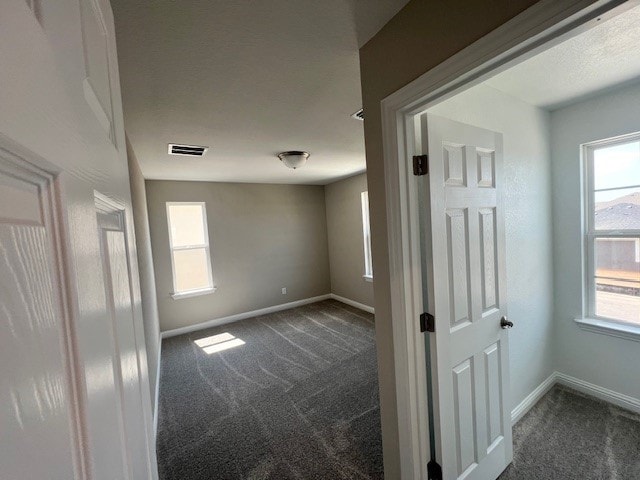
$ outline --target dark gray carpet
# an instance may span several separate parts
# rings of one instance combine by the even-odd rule
[[[236,479],[267,480],[308,479],[381,479],[383,474],[376,360],[372,315],[335,301],[327,301],[163,340],[157,452],[161,480]],[[514,427],[514,460],[499,480],[640,480],[640,416],[557,385],[541,399]],[[198,339],[226,332],[246,343],[209,356],[193,342]]]
[[[560,386],[556,386],[541,399],[514,427],[514,461],[501,476],[499,480],[605,480],[640,480],[640,416]]]
[[[382,479],[383,472],[376,358],[372,315],[332,300],[330,300],[163,340],[157,450],[161,480],[234,479],[268,480],[305,479]],[[194,340],[226,332],[246,343],[209,356],[194,344]]]

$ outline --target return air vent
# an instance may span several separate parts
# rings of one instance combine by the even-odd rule
[[[351,115],[352,118],[363,121],[364,119],[364,114],[363,109],[361,109]]]
[[[202,157],[207,151],[209,147],[201,146],[188,145],[176,144],[168,144],[168,154],[173,155],[195,156]]]

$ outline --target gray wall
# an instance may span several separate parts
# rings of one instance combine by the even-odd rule
[[[551,195],[549,113],[487,86],[480,85],[472,88],[432,108],[429,112],[461,122],[502,133],[504,149],[504,181],[503,185],[506,246],[507,292],[507,312],[517,326],[509,332],[510,400],[512,410],[554,371],[553,312],[553,278],[552,209]]]
[[[316,186],[212,183],[206,182],[146,181],[147,195],[161,331],[192,325],[218,318],[330,293],[330,283],[324,186]],[[175,300],[171,298],[172,278],[166,212],[166,201],[206,201],[214,284],[217,288],[216,293]],[[287,295],[281,293],[281,287],[287,287]]]
[[[361,192],[367,191],[367,179],[366,174],[361,174],[325,186],[328,236],[328,244],[330,264],[331,286],[332,293],[363,304],[373,307],[373,284],[363,279],[364,269],[364,261],[363,232],[361,202]]]
[[[589,100],[554,111],[551,115],[551,133],[554,212],[555,284],[556,290],[555,305],[557,348],[557,366],[559,371],[616,392],[640,399],[640,382],[628,380],[638,378],[637,367],[640,363],[640,345],[634,341],[581,330],[573,320],[582,316],[583,285],[582,266],[582,210],[580,144],[640,131],[640,85],[633,85]]]
[[[155,414],[155,392],[158,379],[157,374],[160,346],[159,318],[158,314],[154,268],[152,255],[145,185],[145,181],[134,153],[127,139],[126,141],[130,181],[133,220],[135,233],[140,283],[142,310],[147,356],[147,361],[153,413]]]

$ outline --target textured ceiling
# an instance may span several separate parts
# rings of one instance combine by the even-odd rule
[[[602,22],[594,27],[499,74],[485,82],[490,86],[523,100],[530,104],[543,107],[551,110],[584,98],[604,89],[640,79],[640,8],[636,7],[610,19]]]
[[[358,48],[374,35],[408,0],[175,0],[111,0],[115,18],[126,131],[146,178],[246,182],[322,184],[365,170],[363,123],[349,117],[361,107]],[[182,143],[210,146],[209,152],[202,159],[167,155],[167,143]],[[307,150],[312,155],[304,167],[294,171],[283,166],[275,155],[284,150]]]

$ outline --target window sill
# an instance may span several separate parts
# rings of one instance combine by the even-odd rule
[[[186,298],[198,296],[210,294],[216,291],[217,287],[212,287],[203,289],[184,292],[176,293],[170,293],[171,296],[174,300]]]
[[[574,320],[580,329],[587,331],[630,340],[640,342],[640,326],[636,326],[628,324],[617,323],[617,322],[600,319],[586,318],[578,318]]]
[[[368,282],[373,282],[373,276],[371,275],[363,275],[363,279]]]

